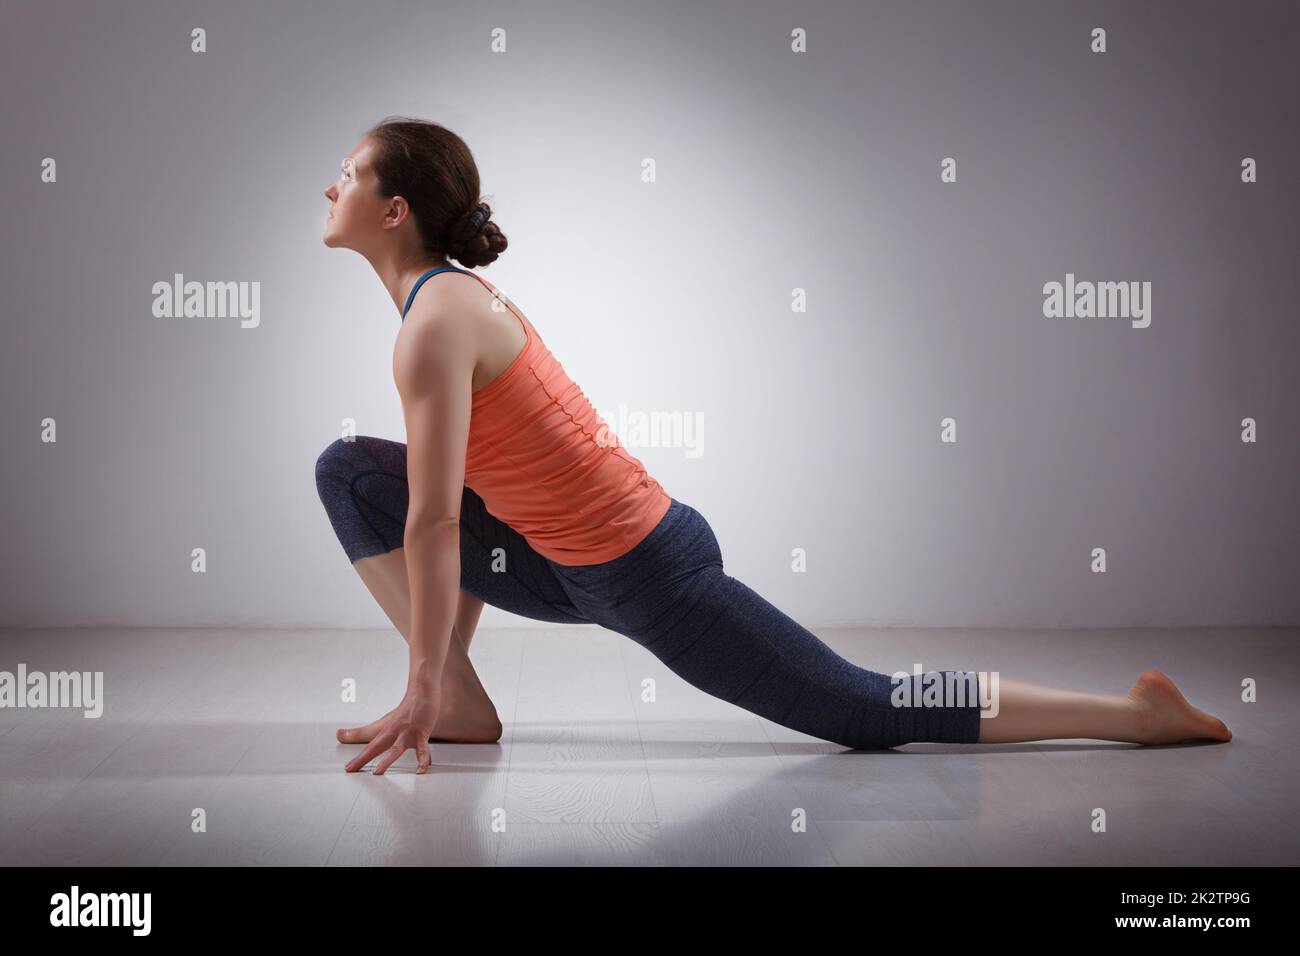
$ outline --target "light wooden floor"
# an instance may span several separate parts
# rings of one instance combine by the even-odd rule
[[[480,630],[471,655],[507,729],[499,745],[433,745],[435,774],[415,776],[411,751],[384,777],[343,773],[342,764],[360,749],[335,742],[336,726],[366,723],[396,704],[404,685],[405,643],[394,631],[0,630],[0,669],[104,671],[106,711],[98,720],[62,709],[0,709],[0,865],[53,865],[733,865],[1280,865],[1300,862],[1297,826],[1297,705],[1300,701],[1300,632],[1295,629],[1047,632],[817,629],[818,635],[855,663],[885,672],[922,667],[997,670],[1008,677],[1113,693],[1125,692],[1146,665],[1164,668],[1194,703],[1223,718],[1237,736],[1232,743],[1149,748],[1093,741],[968,746],[916,744],[885,752],[851,751],[783,728],[693,689],[628,638],[587,626],[540,626],[532,631]],[[1245,676],[1258,680],[1260,703],[1241,703],[1238,687]],[[346,678],[356,679],[360,703],[344,704],[339,689]],[[1107,832],[1092,832],[1093,808],[1105,809]],[[191,832],[193,809],[206,811],[206,833]],[[657,701],[640,701],[645,678],[657,681]],[[807,815],[804,833],[791,826],[800,809]]]

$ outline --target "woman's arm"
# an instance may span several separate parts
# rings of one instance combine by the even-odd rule
[[[409,495],[404,541],[411,610],[409,649],[411,686],[438,688],[462,598],[460,587],[460,517],[471,406],[472,378],[476,357],[468,325],[432,299],[418,302],[406,316],[394,349],[393,373],[402,403],[407,435],[407,472]]]
[[[458,636],[467,653],[484,605],[482,600],[467,591],[461,589],[455,623],[454,631]]]
[[[460,517],[472,397],[472,378],[476,357],[469,321],[452,306],[427,298],[414,304],[398,333],[393,362],[394,377],[401,398],[407,434],[408,503],[403,542],[410,600],[408,684],[403,698],[362,753],[344,765],[349,772],[357,772],[382,751],[387,751],[373,772],[382,775],[409,747],[417,750],[417,773],[424,773],[432,765],[428,742],[442,706],[441,684],[460,608]]]

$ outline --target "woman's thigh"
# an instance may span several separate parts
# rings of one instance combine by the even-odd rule
[[[350,561],[402,547],[409,497],[406,466],[407,446],[401,442],[369,436],[358,436],[352,441],[335,440],[316,460],[316,479],[319,496]],[[463,492],[460,519],[461,588],[489,604],[530,619],[558,623],[590,623],[575,607],[547,561],[517,531],[491,514],[480,496],[466,485]]]
[[[700,621],[716,609],[718,578],[724,577],[721,551],[710,525],[696,509],[674,497],[664,516],[645,538],[623,555],[600,564],[579,566],[553,565],[554,571],[575,607],[593,622],[629,637],[655,651],[683,636],[684,623]]]
[[[955,706],[959,699],[955,694],[949,707],[897,706],[892,677],[858,667],[742,582],[725,573],[720,547],[709,524],[696,510],[675,499],[664,520],[644,541],[613,562],[556,571],[577,607],[594,622],[636,640],[688,684],[790,728],[854,748],[888,747],[911,741],[976,742],[980,715],[976,704]],[[974,691],[959,701],[978,701]],[[914,682],[919,701],[920,681]]]

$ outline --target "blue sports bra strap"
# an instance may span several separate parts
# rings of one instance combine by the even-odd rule
[[[410,292],[404,308],[402,312],[402,318],[404,319],[412,304],[416,294],[424,282],[433,276],[442,272],[450,271],[465,272],[465,270],[454,267],[448,266],[446,267],[439,267],[429,270],[419,277]]]

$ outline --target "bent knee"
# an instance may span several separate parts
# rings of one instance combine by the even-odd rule
[[[318,488],[326,481],[333,478],[340,478],[351,468],[354,452],[354,443],[339,438],[329,444],[317,457],[314,471]]]
[[[349,475],[362,468],[373,468],[382,465],[398,468],[404,473],[404,461],[399,460],[396,443],[387,440],[365,435],[355,435],[349,439],[341,437],[330,443],[317,457],[315,467],[317,479],[329,476]],[[392,446],[394,451],[386,452],[388,446]]]
[[[359,472],[380,468],[391,468],[395,474],[405,475],[405,463],[394,458],[390,464],[381,443],[385,440],[359,434],[348,439],[341,437],[330,443],[317,457],[314,470],[318,493],[324,498],[329,487],[341,484],[349,485]]]

